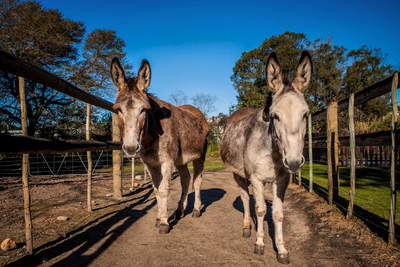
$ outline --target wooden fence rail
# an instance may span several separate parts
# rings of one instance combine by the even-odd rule
[[[0,146],[0,154],[28,154],[47,153],[51,153],[82,152],[92,151],[109,150],[121,150],[122,142],[93,141],[79,140],[53,140],[42,138],[31,137],[23,136],[16,136],[0,135],[0,143],[5,144],[13,144],[6,146]]]
[[[354,94],[354,106],[357,106],[375,98],[391,92],[393,80],[393,77],[398,74],[395,74],[391,76],[362,90]],[[312,122],[326,119],[327,115],[327,108],[319,111],[312,114]],[[340,112],[348,109],[349,97],[348,97],[338,102],[338,112]],[[396,88],[400,87],[399,81],[396,79]]]
[[[357,159],[356,166],[390,166],[391,158],[391,153],[390,149],[392,144],[391,135],[391,131],[382,131],[384,132],[360,133],[355,133],[355,145],[356,143],[355,151]],[[327,150],[326,146],[327,138],[327,133],[318,133],[316,134],[312,134],[312,148],[314,153],[313,158],[315,162],[327,164]],[[349,132],[345,132],[343,133],[339,133],[339,150],[338,154],[339,158],[339,166],[350,166],[350,141]],[[304,157],[309,158],[309,149],[308,134],[305,139]],[[395,154],[396,165],[400,167],[400,152],[398,149]],[[400,137],[398,134],[395,139],[397,144],[400,144]]]
[[[391,131],[380,131],[382,132],[360,133],[355,132],[355,138],[356,146],[391,146],[392,144],[391,135]],[[312,147],[326,147],[327,133],[318,133],[316,134],[312,134]],[[343,133],[339,133],[338,140],[341,147],[350,147],[350,139],[348,131]],[[308,135],[306,135],[305,140],[305,146],[309,147],[308,140]],[[400,141],[400,137],[396,135],[396,141]]]
[[[400,86],[397,71],[393,75],[346,98],[337,103],[327,103],[328,108],[312,114],[312,118],[309,122],[309,130],[312,126],[312,122],[314,122],[326,119],[327,123],[328,133],[321,133],[309,138],[309,143],[305,137],[305,147],[310,149],[304,149],[305,158],[312,154],[312,161],[317,162],[325,162],[328,166],[328,200],[329,204],[334,203],[339,189],[340,182],[335,180],[334,174],[338,175],[337,164],[340,164],[344,166],[351,165],[351,189],[349,199],[350,204],[347,210],[347,219],[352,217],[356,184],[355,179],[355,166],[390,166],[390,209],[388,233],[388,243],[391,244],[395,242],[395,222],[396,200],[396,167],[399,166],[399,137],[397,134],[397,117],[398,113],[397,90]],[[349,110],[349,115],[353,116],[353,111],[354,107],[387,93],[391,93],[392,113],[391,131],[354,135],[354,121],[352,116],[349,120],[349,130],[351,134],[351,139],[347,136],[338,136],[337,129],[333,125],[337,125],[337,113],[342,111]],[[341,148],[336,150],[336,143]],[[332,105],[335,108],[333,113]]]
[[[123,155],[121,151],[122,142],[108,142],[90,141],[90,136],[88,131],[87,136],[87,140],[52,140],[40,138],[28,137],[26,130],[26,119],[27,115],[23,113],[25,102],[25,94],[23,86],[26,78],[49,87],[77,99],[87,103],[107,110],[116,113],[111,102],[105,100],[80,89],[68,82],[58,77],[43,69],[4,51],[0,50],[0,70],[14,75],[19,76],[19,80],[21,99],[21,123],[25,137],[20,137],[0,135],[0,140],[1,144],[8,144],[8,146],[0,146],[0,154],[24,154],[23,159],[23,173],[24,203],[26,231],[26,250],[28,254],[33,254],[32,231],[32,227],[30,215],[30,200],[28,179],[27,177],[28,173],[27,169],[29,154],[38,153],[71,152],[88,152],[89,169],[88,176],[88,210],[91,211],[91,176],[90,151],[103,150],[115,150],[120,154],[119,161],[123,161]],[[114,175],[114,188],[119,187],[120,194],[116,194],[114,189],[114,196],[118,198],[122,197],[122,184],[120,171],[116,178]],[[87,125],[87,129],[90,129],[90,108],[88,104]],[[118,127],[118,120],[113,122],[113,126]],[[122,163],[113,161],[121,168]]]
[[[65,94],[82,101],[102,108],[110,111],[116,113],[113,107],[113,103],[100,98],[80,89],[68,82],[33,64],[8,53],[4,51],[0,50],[0,70],[9,73],[19,76],[23,77],[54,89]]]

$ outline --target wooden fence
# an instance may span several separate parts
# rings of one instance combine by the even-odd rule
[[[356,93],[351,94],[348,98],[344,99],[339,102],[333,102],[328,104],[326,109],[322,110],[310,115],[308,121],[308,128],[311,133],[312,123],[317,121],[326,120],[328,132],[315,134],[306,136],[305,141],[305,157],[309,159],[310,164],[309,185],[309,191],[313,192],[313,162],[327,163],[328,167],[328,200],[329,204],[337,203],[338,199],[339,185],[339,166],[351,166],[350,175],[351,173],[350,182],[349,205],[347,209],[347,219],[353,216],[354,197],[356,193],[356,174],[355,170],[356,166],[390,166],[390,209],[388,233],[388,243],[391,244],[395,242],[395,222],[396,200],[396,167],[400,165],[399,158],[399,150],[400,138],[397,134],[397,119],[398,111],[397,90],[400,86],[397,71],[393,75],[379,82]],[[384,132],[356,134],[354,127],[354,107],[387,93],[391,94],[392,117],[391,130]],[[338,134],[338,112],[348,110],[349,116],[349,134]],[[301,172],[299,175],[299,185],[301,185]]]
[[[328,124],[328,133],[322,138],[310,136],[306,139],[306,144],[309,148],[308,155],[310,162],[310,191],[313,191],[312,166],[313,158],[325,158],[328,165],[329,203],[334,203],[338,195],[338,165],[343,164],[351,164],[351,191],[349,195],[348,219],[353,215],[353,210],[355,190],[355,181],[356,153],[365,155],[359,164],[381,163],[385,165],[390,158],[391,178],[391,185],[390,190],[391,194],[389,226],[389,243],[395,242],[394,213],[396,206],[395,197],[396,193],[395,182],[396,161],[398,154],[396,143],[400,143],[396,132],[397,126],[397,96],[396,91],[399,87],[398,72],[386,79],[360,91],[337,103],[330,103],[327,109],[319,111],[309,116],[308,123],[308,128],[311,132],[313,122],[326,120]],[[114,183],[114,197],[118,198],[122,197],[121,179],[123,155],[121,149],[121,139],[119,131],[118,122],[112,103],[83,91],[64,80],[42,69],[3,51],[0,51],[0,70],[13,74],[20,77],[21,108],[24,104],[23,85],[24,78],[37,82],[85,102],[113,112],[113,142],[103,142],[86,140],[78,141],[74,140],[56,141],[25,136],[20,137],[0,136],[0,143],[13,144],[13,149],[0,145],[0,154],[24,154],[23,160],[23,186],[25,201],[26,235],[26,249],[28,254],[33,254],[33,248],[31,230],[29,185],[27,177],[27,165],[29,153],[41,153],[74,151],[78,152],[110,149],[114,149],[113,155],[114,169],[113,177]],[[392,96],[392,130],[388,133],[374,133],[367,136],[355,135],[353,119],[353,107],[390,92]],[[337,113],[345,110],[349,110],[349,128],[350,136],[339,136],[338,132]],[[23,129],[26,127],[26,115],[22,115],[21,122]],[[88,174],[88,192],[91,192],[90,174]],[[340,157],[339,147],[348,147],[350,152],[344,148]],[[324,148],[326,152],[313,151],[313,146],[316,150]],[[371,150],[357,147],[376,147]],[[88,200],[88,210],[91,204]],[[380,155],[376,160],[375,155]],[[25,135],[27,130],[23,130]]]
[[[368,133],[364,132],[355,132],[356,145],[355,150],[356,160],[356,166],[362,166],[379,167],[390,166],[391,162],[391,131],[385,131],[381,132],[372,132]],[[326,145],[327,137],[327,133],[312,133],[313,147],[313,161],[319,163],[324,164],[328,164],[327,155],[327,149]],[[338,166],[351,166],[350,139],[350,132],[344,132],[339,134],[339,159]],[[308,133],[305,138],[306,139],[304,153],[305,158],[309,158],[309,154]],[[396,161],[396,166],[400,166],[400,150],[397,150],[395,159]],[[396,136],[396,143],[400,144],[400,136]]]
[[[118,199],[122,197],[122,182],[121,178],[123,162],[123,154],[121,150],[122,143],[115,111],[112,103],[80,89],[66,81],[33,64],[0,50],[0,70],[14,75],[18,76],[21,105],[21,121],[23,137],[14,136],[0,135],[0,143],[5,144],[13,144],[8,146],[0,146],[0,154],[23,154],[22,165],[22,179],[24,195],[24,204],[26,231],[25,235],[26,241],[26,253],[32,255],[33,253],[33,243],[30,205],[30,195],[28,177],[28,168],[29,154],[41,153],[68,152],[88,152],[88,182],[87,186],[88,198],[88,211],[92,211],[91,194],[91,160],[90,151],[107,150],[113,149],[113,174],[114,192],[113,196]],[[27,117],[25,105],[25,79],[31,80],[54,89],[88,104],[87,122],[86,127],[87,131],[86,140],[65,140],[59,141],[30,137],[27,136]],[[109,111],[113,112],[113,140],[109,142],[91,141],[89,132],[90,126],[90,108],[89,104],[91,104]]]

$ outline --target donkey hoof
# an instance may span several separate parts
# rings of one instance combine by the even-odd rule
[[[255,244],[254,253],[258,255],[263,255],[264,253],[264,246],[256,245]]]
[[[158,228],[160,227],[161,221],[160,219],[156,219],[155,227]]]
[[[183,213],[181,211],[177,210],[176,209],[175,216],[175,220],[178,220],[182,218],[183,217]]]
[[[243,231],[243,235],[242,236],[246,238],[252,237],[251,236],[251,229],[249,228],[244,228]]]
[[[169,231],[169,225],[167,224],[160,224],[159,233],[162,234],[167,234]]]
[[[196,210],[193,210],[192,217],[195,218],[199,218],[201,215],[200,211]]]
[[[290,264],[289,254],[288,253],[286,254],[278,254],[277,257],[278,262],[282,264]]]

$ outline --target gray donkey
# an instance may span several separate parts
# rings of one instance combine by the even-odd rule
[[[264,236],[263,223],[266,212],[266,205],[264,197],[264,187],[266,183],[272,184],[273,198],[273,220],[275,228],[275,242],[278,252],[277,258],[280,263],[286,264],[290,263],[289,255],[284,246],[282,227],[283,215],[282,211],[285,192],[289,182],[289,173],[296,173],[304,163],[303,151],[307,117],[309,113],[309,108],[304,98],[304,91],[310,83],[312,76],[312,61],[309,52],[303,51],[295,72],[295,77],[292,82],[287,75],[283,75],[276,55],[273,51],[267,60],[266,69],[266,78],[271,94],[267,97],[266,106],[258,109],[242,108],[235,112],[228,118],[220,146],[222,159],[228,169],[232,171],[235,179],[241,189],[241,197],[244,207],[244,220],[243,237],[251,237],[251,220],[249,202],[249,192],[246,177],[253,186],[257,232],[257,239],[255,245],[255,253],[262,255],[264,251]]]

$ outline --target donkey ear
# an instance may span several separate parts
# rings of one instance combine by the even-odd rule
[[[119,91],[125,88],[126,82],[127,84],[124,71],[117,57],[114,57],[111,64],[111,74],[112,80],[115,86],[117,87],[118,91]]]
[[[143,59],[141,65],[140,70],[139,70],[137,79],[138,79],[137,85],[138,89],[142,91],[142,92],[146,92],[147,89],[150,84],[151,78],[151,70],[149,62],[145,59]]]
[[[298,64],[296,68],[294,82],[293,80],[293,85],[294,87],[302,92],[306,89],[308,85],[309,85],[312,78],[313,69],[311,57],[310,53],[308,51],[304,50],[301,55],[301,57]]]
[[[266,80],[268,85],[270,89],[274,94],[283,89],[282,72],[278,59],[275,52],[272,52],[269,56],[267,61],[266,68]]]

